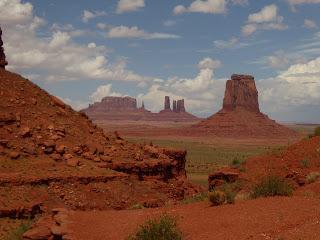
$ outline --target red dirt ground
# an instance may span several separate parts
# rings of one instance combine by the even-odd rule
[[[313,240],[320,239],[320,203],[319,199],[301,197],[283,198],[277,197],[240,202],[234,205],[227,205],[219,207],[211,207],[206,202],[180,206],[172,208],[167,208],[143,210],[83,212],[71,212],[67,214],[67,222],[68,236],[73,236],[73,239],[82,240],[94,240],[98,239],[105,240],[120,240],[125,239],[136,231],[137,227],[146,220],[151,218],[155,218],[161,214],[166,213],[177,217],[179,227],[182,231],[185,240],[202,240],[206,239],[229,240],[245,240],[250,239],[265,240],[269,239],[278,240],[299,240],[304,239]]]

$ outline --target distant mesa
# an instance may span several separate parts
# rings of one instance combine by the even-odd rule
[[[4,51],[2,37],[2,30],[0,26],[0,68],[6,69],[5,68],[7,64],[8,66],[8,62],[6,61],[6,57]]]
[[[186,111],[184,99],[177,100],[173,100],[172,105],[173,108],[171,108],[170,96],[165,96],[164,105],[164,109],[157,113],[153,113],[145,108],[144,102],[142,102],[142,106],[140,107],[137,106],[137,99],[130,97],[108,97],[103,98],[100,102],[95,102],[94,104],[90,104],[88,108],[82,110],[90,119],[95,120],[132,120],[136,121],[140,120],[147,121],[173,121],[177,122],[196,121],[200,119]]]
[[[297,135],[294,131],[279,124],[272,120],[260,111],[258,97],[258,92],[255,83],[254,77],[249,75],[241,75],[235,74],[226,82],[226,86],[222,109],[218,112],[207,119],[192,127],[197,128],[197,131],[201,129],[207,133],[221,137],[254,137],[252,138],[260,137],[281,138],[296,137]]]

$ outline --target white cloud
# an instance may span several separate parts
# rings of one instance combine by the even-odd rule
[[[208,57],[206,58],[205,58],[201,61],[198,63],[198,68],[201,69],[207,69],[214,70],[221,67],[222,64],[220,60],[218,60],[212,59]]]
[[[196,0],[188,7],[186,7],[182,5],[179,5],[174,8],[173,13],[177,15],[180,14],[187,12],[194,12],[212,14],[222,14],[226,12],[227,8],[227,1],[225,0]]]
[[[237,45],[239,44],[239,39],[235,37],[233,37],[228,40],[215,40],[214,42],[214,46],[219,49],[229,49],[233,48]]]
[[[51,41],[49,43],[49,47],[55,49],[65,47],[69,42],[71,40],[71,36],[66,32],[62,32],[58,31],[53,33]]]
[[[125,12],[129,12],[136,11],[144,7],[145,7],[145,1],[143,0],[119,0],[117,7],[117,13],[120,14]]]
[[[115,81],[146,81],[150,78],[143,77],[128,70],[124,60],[112,63],[107,59],[108,49],[104,46],[98,46],[89,49],[87,44],[78,44],[73,41],[73,37],[79,34],[79,30],[74,30],[72,26],[64,26],[53,25],[52,28],[67,28],[71,32],[65,31],[48,29],[51,36],[47,37],[38,37],[37,32],[38,28],[43,25],[43,20],[34,15],[32,11],[33,7],[30,3],[23,3],[19,0],[11,0],[9,1],[1,0],[0,16],[4,32],[3,38],[4,38],[6,54],[9,64],[8,69],[24,73],[28,73],[32,72],[34,76],[39,76],[34,80],[51,81],[76,80],[93,80],[97,79]],[[2,18],[4,13],[11,15],[7,18]]]
[[[107,15],[106,12],[102,11],[95,11],[93,12],[88,10],[84,10],[82,17],[82,21],[85,23],[89,22],[90,20],[101,16],[105,16]]]
[[[284,51],[279,51],[272,55],[271,55],[267,57],[268,65],[273,68],[278,69],[284,68],[287,67],[290,61],[287,55]]]
[[[320,57],[303,64],[294,64],[274,78],[265,79],[257,82],[260,92],[260,98],[264,109],[270,113],[277,115],[288,113],[294,113],[298,109],[306,111],[313,106],[318,106],[320,99]]]
[[[284,30],[288,28],[288,26],[283,23],[283,17],[278,15],[278,8],[275,4],[271,4],[262,8],[261,11],[249,15],[248,18],[246,25],[242,27],[242,34],[245,36],[249,36],[253,34],[255,32],[259,30]]]
[[[154,82],[146,94],[141,94],[137,97],[145,102],[152,111],[157,111],[161,110],[164,96],[171,96],[175,99],[185,98],[186,102],[187,111],[188,110],[203,116],[207,116],[212,113],[214,109],[218,110],[222,101],[225,79],[214,79],[214,71],[221,66],[221,61],[209,58],[205,58],[198,63],[199,74],[193,78],[186,78],[172,77],[166,80],[158,79],[154,81]]]
[[[305,19],[304,22],[304,27],[306,28],[313,29],[318,27],[315,21],[309,19]]]
[[[149,40],[154,39],[177,39],[181,37],[179,36],[174,34],[160,33],[150,33],[140,29],[136,26],[131,27],[123,26],[118,26],[110,29],[107,35],[110,38],[137,38]]]
[[[23,3],[19,0],[1,0],[0,3],[0,20],[1,24],[13,25],[18,24],[23,24],[28,21],[31,21],[33,18],[33,8],[32,4],[28,3]]]
[[[272,4],[273,5],[270,5],[263,7],[261,11],[253,14],[250,14],[248,17],[248,22],[251,23],[261,23],[268,22],[277,21],[279,17],[277,13],[278,9],[276,5]]]
[[[102,100],[102,98],[106,97],[107,96],[122,96],[122,94],[115,92],[112,91],[112,84],[107,84],[105,85],[99,86],[96,90],[90,97],[91,102],[98,102]]]

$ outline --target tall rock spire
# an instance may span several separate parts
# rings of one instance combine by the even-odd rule
[[[171,110],[170,99],[170,97],[169,96],[165,96],[164,106],[164,110]]]
[[[4,53],[3,43],[2,38],[2,30],[0,26],[0,68],[6,69],[5,68],[5,66],[8,64],[6,60],[6,57]]]

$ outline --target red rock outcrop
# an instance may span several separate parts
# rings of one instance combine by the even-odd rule
[[[171,110],[170,97],[169,96],[165,96],[164,105],[164,110]]]
[[[228,110],[235,110],[238,108],[242,108],[246,109],[250,111],[260,112],[259,108],[258,97],[258,92],[256,88],[255,82],[253,77],[249,75],[238,75],[234,74],[231,78],[232,79],[227,81],[226,86],[225,94],[223,102],[223,109]]]
[[[101,102],[95,102],[94,104],[90,105],[87,111],[99,111],[103,112],[114,111],[124,111],[137,110],[137,103],[136,99],[129,97],[106,97],[101,100]]]
[[[184,104],[184,99],[179,100],[177,101],[177,105],[176,112],[181,113],[186,112]]]
[[[145,109],[144,101],[142,102],[142,106],[138,109],[136,99],[129,97],[108,97],[104,98],[101,102],[96,102],[87,108],[80,111],[84,113],[91,119],[94,120],[123,120],[140,121],[158,121],[191,122],[199,120],[197,117],[185,111],[184,99],[178,100],[179,101],[173,100],[173,110],[171,109],[170,98],[169,96],[165,96],[164,103],[164,109],[158,113],[153,113]]]
[[[248,75],[238,75],[234,74],[231,78],[232,79],[227,81],[226,86],[225,95],[223,103],[223,107],[220,111],[203,121],[193,127],[197,131],[204,131],[209,134],[221,137],[244,138],[281,138],[285,139],[290,138],[296,138],[297,134],[292,130],[285,127],[268,118],[268,116],[260,112],[258,98],[258,92],[256,88],[255,82],[253,77]]]
[[[0,26],[0,68],[6,69],[5,68],[8,63],[6,60],[6,57],[4,51],[2,37],[2,30]]]
[[[159,206],[170,200],[177,201],[193,191],[193,187],[187,182],[185,171],[185,152],[169,150],[143,144],[137,145],[128,142],[115,133],[107,133],[95,125],[83,114],[75,111],[57,98],[50,95],[28,80],[18,75],[0,68],[0,197],[0,202],[5,203],[0,206],[0,215],[10,213],[14,210],[27,208],[24,203],[43,202],[42,212],[49,207],[62,206],[74,209],[102,209],[115,208],[120,209],[127,208],[137,203],[142,203],[156,200]]]

